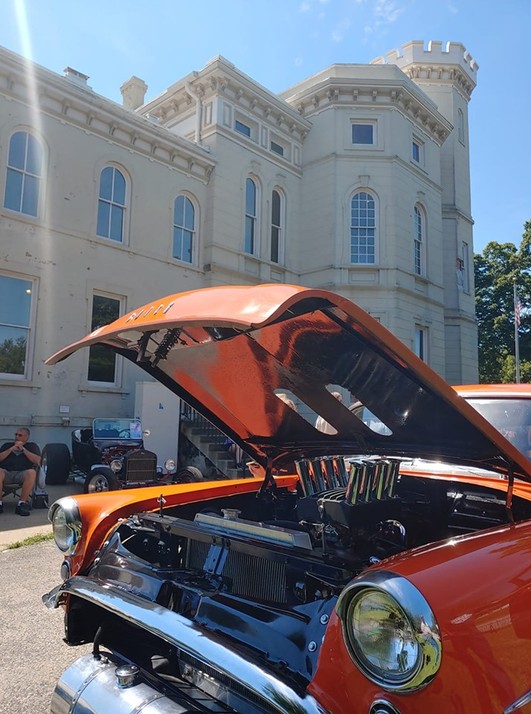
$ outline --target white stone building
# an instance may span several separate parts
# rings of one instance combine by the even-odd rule
[[[63,77],[0,48],[0,368],[0,439],[11,437],[14,424],[28,424],[38,442],[69,441],[72,427],[88,425],[94,416],[133,416],[135,384],[146,376],[134,366],[95,351],[79,354],[51,369],[42,364],[47,356],[109,319],[164,294],[218,284],[286,282],[331,289],[354,300],[383,323],[452,384],[477,380],[477,339],[474,306],[472,226],[470,192],[467,105],[476,82],[477,66],[460,44],[412,42],[368,65],[336,64],[276,96],[219,56],[174,84],[161,95],[145,104],[146,84],[134,76],[122,86],[123,107],[93,92],[86,76],[68,67]]]

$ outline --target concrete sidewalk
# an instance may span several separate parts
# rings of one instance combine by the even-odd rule
[[[9,545],[35,535],[51,533],[51,525],[47,519],[48,509],[33,509],[28,517],[19,516],[15,512],[18,499],[10,495],[3,498],[4,510],[0,515],[0,550],[5,550]],[[70,495],[83,493],[83,484],[75,481],[70,477],[65,485],[47,485],[46,489],[48,493],[50,505],[59,498]]]

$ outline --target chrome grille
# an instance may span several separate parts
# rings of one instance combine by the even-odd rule
[[[142,450],[136,450],[125,457],[125,475],[124,477],[126,482],[147,482],[156,480],[156,464],[157,460],[156,456],[153,452]]]

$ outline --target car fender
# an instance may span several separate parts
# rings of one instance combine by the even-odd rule
[[[140,511],[156,511],[160,506],[162,496],[166,508],[200,500],[204,501],[233,494],[258,492],[263,482],[263,478],[248,478],[231,479],[224,481],[209,481],[166,485],[162,483],[157,485],[144,487],[140,489],[126,489],[102,493],[84,494],[68,497],[76,504],[81,520],[81,535],[74,553],[64,557],[68,562],[70,575],[82,573],[91,565],[96,553],[110,533],[116,526],[118,521]],[[296,491],[298,478],[294,475],[276,477],[277,486]],[[51,505],[50,512],[54,511],[55,504]]]
[[[531,523],[526,522],[453,539],[434,545],[410,551],[404,555],[387,559],[369,570],[386,570],[407,578],[425,597],[435,616],[442,638],[442,658],[440,670],[429,684],[415,693],[401,694],[389,691],[369,681],[352,661],[345,644],[341,622],[336,612],[332,616],[324,638],[316,674],[308,689],[330,711],[348,711],[349,703],[355,699],[363,710],[369,710],[372,703],[383,698],[401,711],[407,698],[407,714],[422,714],[427,711],[464,711],[501,712],[529,689],[528,665],[531,654],[531,614],[528,607],[531,590],[531,575],[526,554],[531,548]]]
[[[91,476],[97,473],[102,473],[106,475],[110,474],[112,475],[113,473],[109,466],[105,464],[93,464],[90,469],[90,476]]]

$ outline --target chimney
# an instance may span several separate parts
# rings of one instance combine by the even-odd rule
[[[70,67],[66,67],[63,71],[66,78],[76,84],[84,87],[88,87],[87,81],[90,77]]]
[[[134,111],[144,104],[145,95],[147,91],[148,87],[144,81],[136,76],[133,76],[123,84],[120,89],[122,95],[124,108],[131,111]]]

